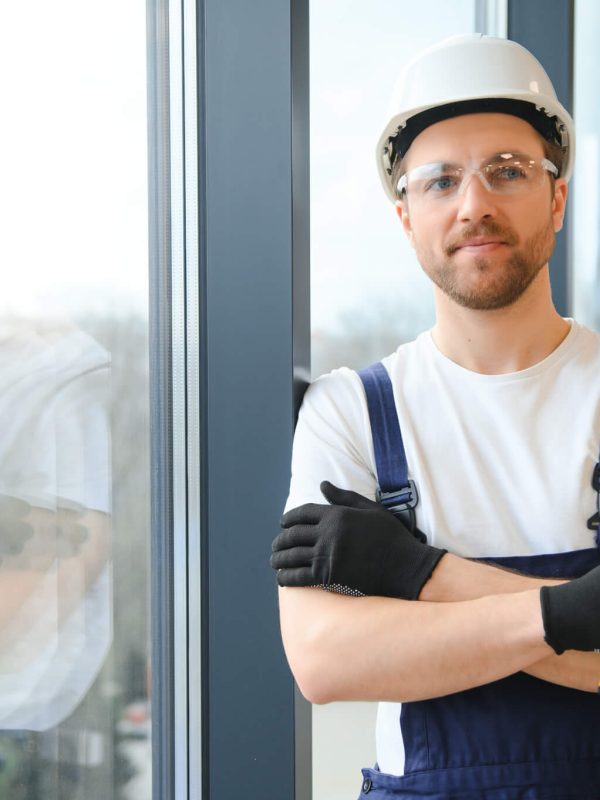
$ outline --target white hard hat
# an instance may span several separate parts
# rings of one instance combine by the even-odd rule
[[[422,52],[405,66],[396,85],[390,106],[391,117],[380,138],[377,147],[377,162],[384,189],[393,202],[397,199],[391,179],[392,166],[397,155],[403,156],[411,142],[427,126],[446,118],[481,111],[500,111],[522,117],[532,124],[544,137],[560,145],[566,154],[560,176],[569,179],[573,168],[575,143],[574,126],[571,116],[559,102],[549,77],[537,59],[525,48],[511,40],[478,34],[468,34],[448,38]]]

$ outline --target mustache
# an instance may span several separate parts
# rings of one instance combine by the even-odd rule
[[[497,223],[492,221],[492,222],[468,226],[463,229],[459,237],[453,240],[445,246],[445,255],[450,256],[467,242],[472,239],[479,237],[489,236],[500,239],[506,244],[515,246],[518,242],[518,238],[514,232],[509,229],[504,228]]]

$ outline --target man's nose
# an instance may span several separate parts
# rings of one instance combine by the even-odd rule
[[[463,184],[457,198],[458,205],[457,210],[457,217],[459,221],[473,221],[488,217],[494,217],[496,214],[496,203],[494,193],[489,191],[486,186],[484,177],[480,172],[475,172],[466,176]]]

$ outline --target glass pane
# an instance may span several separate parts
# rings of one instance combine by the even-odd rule
[[[572,281],[573,313],[576,319],[598,331],[600,324],[600,296],[598,289],[600,278],[600,199],[598,181],[600,177],[600,107],[598,101],[600,89],[600,53],[598,49],[596,36],[600,31],[600,6],[592,0],[577,0],[575,7],[575,71],[574,112],[577,134],[577,159],[571,189],[574,193],[572,221]]]
[[[147,587],[149,534],[148,441],[146,26],[144,2],[32,1],[4,4],[0,37],[3,110],[0,262],[4,265],[0,312],[2,436],[0,446],[0,588],[3,598],[0,630],[0,797],[16,800],[145,800],[151,797]]]
[[[449,35],[474,31],[476,0],[424,0],[416,5],[395,0],[374,0],[370,3],[329,0],[311,3],[310,29],[311,95],[311,294],[313,378],[339,365],[361,367],[388,354],[433,324],[432,292],[404,236],[394,208],[382,190],[375,161],[375,145],[388,118],[387,107],[393,86],[403,64],[421,49]],[[344,800],[357,795],[360,787],[360,767],[375,764],[375,704],[345,703],[313,707],[313,800]]]

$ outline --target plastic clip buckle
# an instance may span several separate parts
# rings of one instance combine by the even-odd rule
[[[377,501],[383,505],[386,509],[395,514],[408,509],[414,509],[418,503],[418,494],[415,482],[409,479],[408,485],[397,491],[393,492],[383,492],[378,488],[376,494]],[[398,502],[393,501],[398,497]]]
[[[587,528],[597,532],[597,538],[600,527],[600,462],[597,462],[594,468],[591,484],[593,489],[598,493],[597,498],[597,511],[587,521]]]
[[[600,461],[595,466],[593,472],[592,479],[591,483],[592,487],[595,491],[600,493]]]

